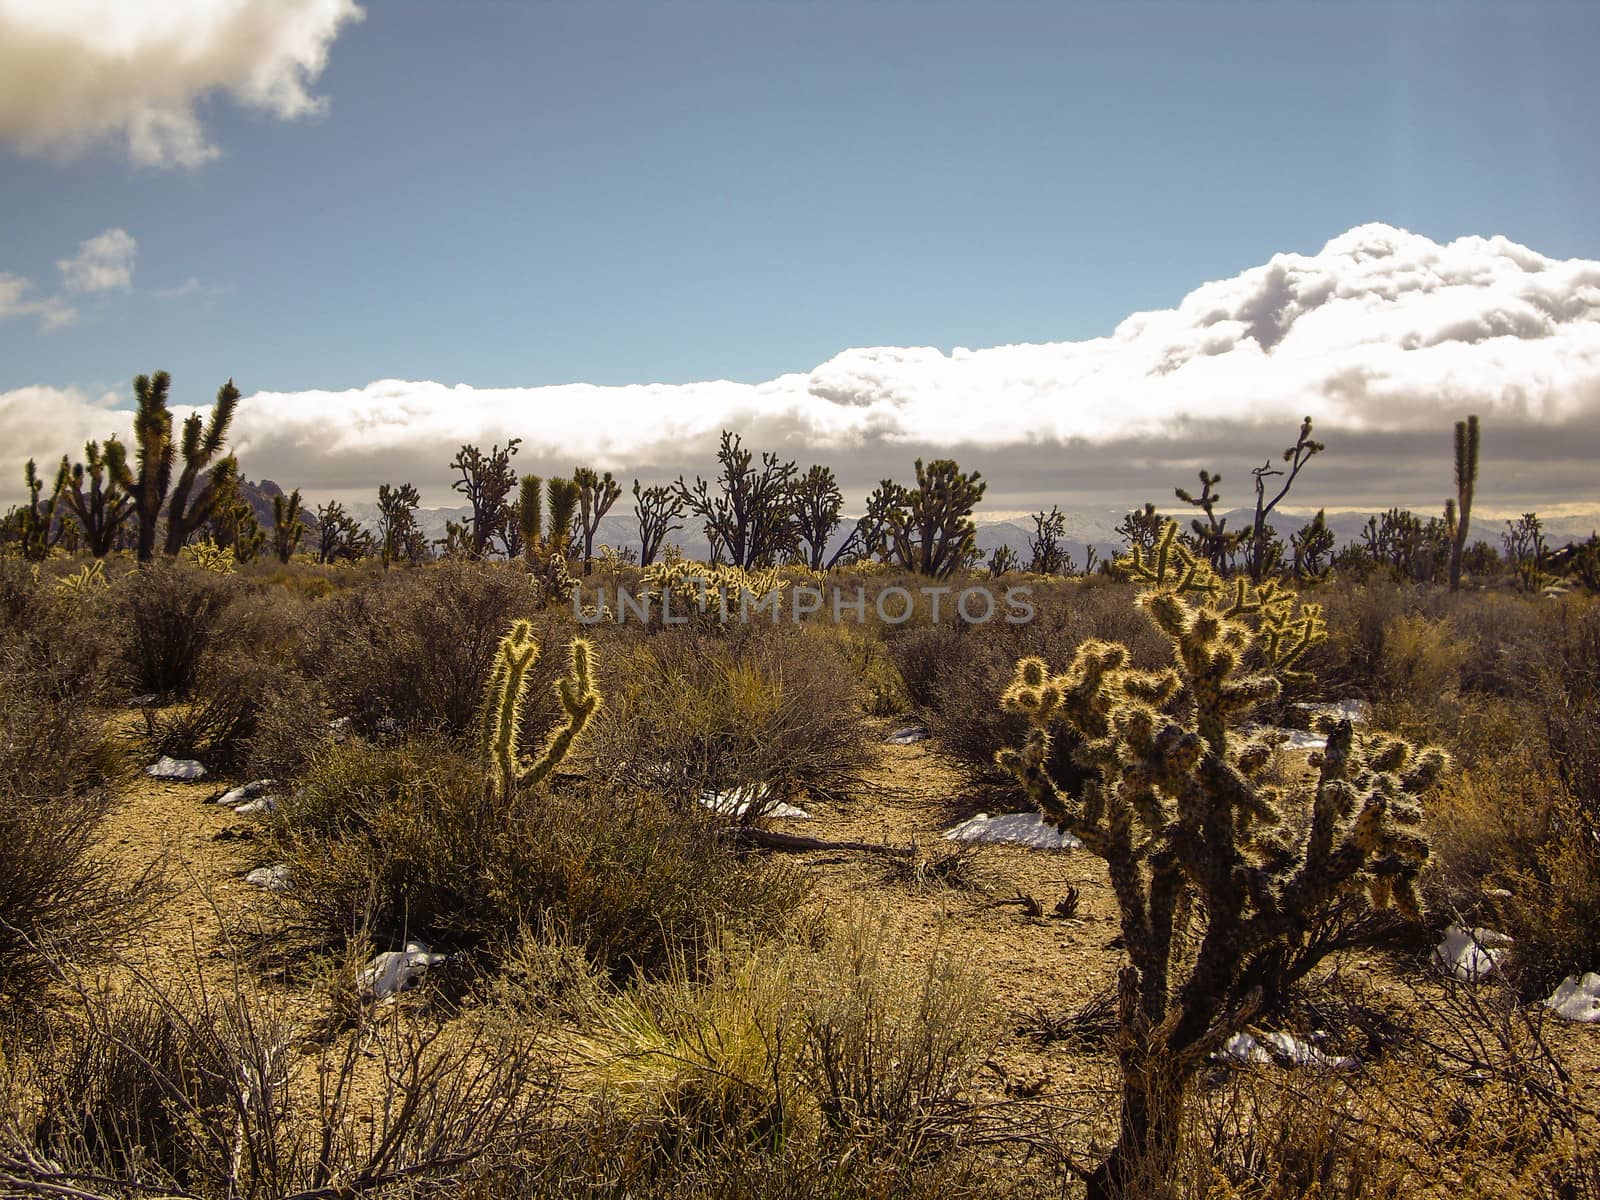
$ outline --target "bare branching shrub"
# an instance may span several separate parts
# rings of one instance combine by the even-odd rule
[[[130,687],[137,692],[173,696],[185,695],[192,685],[223,612],[244,587],[240,580],[178,561],[149,563],[118,581],[114,590]]]
[[[751,798],[739,817],[754,821],[779,802],[801,795],[835,799],[853,790],[868,759],[862,711],[834,640],[806,627],[745,627],[729,638],[676,629],[639,642],[609,669],[602,688],[608,703],[591,743],[599,773],[620,785],[657,791],[690,808],[704,794],[739,790]]]
[[[298,1051],[303,1032],[287,1009],[239,978],[217,987],[190,970],[165,983],[133,967],[131,988],[121,993],[81,991],[81,1015],[5,1059],[0,1081],[7,1102],[0,1117],[0,1186],[10,1195],[89,1197],[158,1194],[252,1198],[351,1194],[464,1181],[476,1160],[527,1133],[549,1097],[549,1072],[526,1030],[468,1018],[446,1027],[425,1023],[398,1007],[361,1019],[356,1027],[309,1058]]]
[[[482,701],[484,684],[500,638],[513,618],[533,616],[535,596],[525,572],[506,564],[448,560],[417,571],[393,572],[368,587],[331,597],[317,615],[308,645],[306,669],[320,680],[335,714],[349,717],[361,733],[438,730],[457,736],[470,731]],[[541,623],[550,618],[537,618],[539,642],[554,644]],[[547,689],[536,679],[529,697],[542,696]],[[557,671],[553,655],[547,669]]]

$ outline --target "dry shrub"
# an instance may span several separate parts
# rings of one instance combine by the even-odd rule
[[[321,683],[334,713],[351,719],[357,731],[365,734],[441,731],[457,737],[471,730],[483,696],[483,688],[497,644],[514,618],[532,616],[534,596],[526,575],[512,565],[450,560],[418,569],[391,571],[368,586],[351,589],[329,598],[318,607],[305,653],[304,669]],[[558,655],[546,655],[540,666],[552,679],[561,668]],[[548,643],[552,617],[536,618],[540,643]],[[539,678],[530,686],[530,698],[542,697],[546,689]]]
[[[81,990],[79,1015],[18,1046],[0,1064],[0,1178],[7,1193],[64,1196],[128,1195],[247,1196],[415,1194],[418,1187],[460,1186],[476,1171],[468,1165],[527,1136],[550,1095],[549,1073],[527,1030],[468,1018],[441,1029],[397,1008],[366,1019],[311,1058],[300,1053],[299,1028],[289,1008],[261,994],[242,978],[210,986],[192,965],[158,979],[135,968],[125,992]]]
[[[46,954],[54,949],[90,961],[116,944],[145,916],[154,874],[121,876],[98,846],[101,826],[112,802],[108,791],[124,772],[123,760],[95,706],[104,691],[99,665],[109,644],[71,638],[80,621],[66,618],[43,596],[33,622],[0,650],[0,1004],[31,1004],[54,973]]]
[[[834,800],[851,792],[869,758],[862,712],[836,642],[818,631],[798,626],[749,626],[721,635],[674,629],[637,642],[623,656],[601,662],[606,706],[591,743],[598,772],[620,786],[658,791],[688,809],[702,793],[741,789],[756,797],[742,817],[754,821],[779,802],[804,795]]]
[[[506,809],[491,806],[480,764],[437,739],[379,748],[357,741],[325,749],[269,820],[269,855],[289,865],[294,886],[281,896],[290,914],[323,937],[370,936],[387,948],[414,936],[442,949],[482,948],[494,957],[541,919],[555,922],[604,969],[617,974],[662,969],[676,953],[695,955],[720,925],[760,933],[783,923],[803,895],[801,878],[787,863],[735,857],[702,822],[685,819],[649,795],[623,799],[596,787],[519,797]]]
[[[181,561],[156,561],[128,574],[114,585],[129,685],[136,692],[175,697],[188,694],[225,610],[245,587],[237,577],[220,575]]]
[[[739,1158],[776,1150],[911,1165],[957,1147],[972,1118],[970,1091],[991,1043],[986,998],[977,969],[942,947],[910,958],[903,951],[903,934],[884,913],[852,913],[830,931],[818,952],[789,941],[744,949],[722,942],[701,972],[680,966],[658,981],[634,985],[600,1008],[595,1023],[577,1045],[607,1114],[650,1136],[650,1154],[671,1160],[713,1153]]]

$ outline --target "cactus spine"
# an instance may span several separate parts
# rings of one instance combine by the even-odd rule
[[[554,684],[566,721],[551,732],[537,758],[524,757],[519,732],[530,669],[540,654],[530,621],[516,620],[499,645],[489,679],[483,715],[482,734],[486,772],[496,797],[504,802],[522,788],[539,786],[561,763],[600,706],[601,698],[591,679],[593,647],[584,639],[573,639],[569,647],[569,673]]]
[[[1418,831],[1421,797],[1447,766],[1445,753],[1379,735],[1357,739],[1349,721],[1322,723],[1328,746],[1312,763],[1319,767],[1308,832],[1294,839],[1281,826],[1282,787],[1269,782],[1270,745],[1240,737],[1235,728],[1249,710],[1275,696],[1325,634],[1320,612],[1276,583],[1224,582],[1177,538],[1177,526],[1168,523],[1152,553],[1134,550],[1118,567],[1145,587],[1137,603],[1170,640],[1173,664],[1163,671],[1136,670],[1124,645],[1090,639],[1060,675],[1038,658],[1022,659],[1001,703],[1031,724],[1026,744],[999,755],[1043,813],[1105,861],[1119,908],[1129,965],[1121,980],[1123,1107],[1119,1143],[1090,1178],[1090,1198],[1159,1194],[1172,1181],[1184,1092],[1208,1052],[1257,1013],[1263,997],[1310,968],[1332,948],[1305,934],[1336,901],[1349,894],[1415,918],[1420,907],[1414,881],[1429,847]],[[1080,741],[1073,758],[1090,776],[1076,794],[1050,773],[1052,729],[1060,724],[1073,730]]]
[[[1462,557],[1468,534],[1470,515],[1478,469],[1479,443],[1479,417],[1471,414],[1465,421],[1457,421],[1454,430],[1456,499],[1456,518],[1451,546],[1449,568],[1449,586],[1451,591],[1458,590],[1460,584]]]

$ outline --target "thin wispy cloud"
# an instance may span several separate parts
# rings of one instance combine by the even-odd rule
[[[82,242],[76,255],[58,261],[57,265],[65,291],[76,293],[94,293],[117,290],[128,291],[132,286],[138,248],[136,239],[124,229],[114,228]]]
[[[76,320],[78,311],[60,297],[37,295],[32,281],[21,276],[0,272],[0,321],[22,318],[37,318],[41,332],[50,333],[66,327]]]
[[[254,393],[241,403],[232,439],[249,474],[345,493],[410,478],[443,502],[446,464],[459,443],[524,439],[519,467],[566,470],[576,461],[642,475],[706,469],[722,427],[739,430],[750,444],[809,461],[835,462],[857,492],[886,475],[904,476],[916,454],[954,454],[987,470],[998,507],[1021,507],[1067,495],[1124,504],[1166,496],[1199,465],[1231,469],[1231,503],[1243,503],[1238,474],[1283,447],[1308,412],[1333,449],[1302,490],[1311,503],[1383,505],[1443,494],[1443,482],[1413,477],[1457,417],[1476,411],[1489,428],[1485,488],[1510,506],[1544,498],[1600,506],[1588,461],[1600,424],[1600,261],[1551,259],[1503,238],[1464,238],[1445,245],[1388,226],[1367,224],[1334,239],[1315,255],[1280,254],[1264,265],[1194,289],[1175,308],[1131,315],[1107,338],[982,349],[876,348],[847,350],[812,370],[752,385],[723,381],[676,385],[485,388],[428,381],[379,380],[359,389]],[[100,403],[66,390],[53,395],[57,454],[64,429],[101,429],[113,416]],[[177,393],[205,397],[218,381],[178,380]],[[16,442],[2,414],[0,432]]]
[[[325,68],[331,46],[342,27],[363,15],[354,0],[161,0],[160,4],[121,0],[0,0],[0,138],[29,151],[71,153],[106,140],[120,140],[133,163],[151,167],[197,166],[219,155],[196,111],[197,102],[214,93],[225,93],[238,104],[287,120],[318,113],[326,102],[310,90]]]

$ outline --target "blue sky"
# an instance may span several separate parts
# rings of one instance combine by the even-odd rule
[[[570,3],[559,0],[369,0],[359,21],[331,21],[325,66],[300,78],[326,111],[294,118],[197,82],[194,112],[217,156],[192,167],[138,164],[120,133],[53,143],[0,83],[0,268],[38,301],[61,287],[57,264],[104,230],[124,230],[138,245],[129,283],[70,296],[76,318],[50,330],[36,311],[0,319],[0,392],[29,387],[125,392],[134,372],[168,368],[179,400],[201,403],[230,375],[249,393],[354,388],[389,378],[491,387],[767,379],[812,369],[851,346],[980,347],[1100,338],[1135,311],[1171,308],[1202,283],[1232,277],[1285,251],[1311,255],[1352,226],[1381,221],[1435,240],[1499,233],[1554,259],[1600,259],[1600,158],[1586,96],[1600,44],[1600,4],[1033,3]],[[56,0],[0,0],[0,23],[19,28]],[[156,7],[249,8],[256,0],[145,0]],[[280,10],[338,7],[349,0],[279,0]]]
[[[1130,311],[1170,306],[1191,288],[1293,249],[1309,253],[1350,226],[1377,219],[1440,239],[1500,232],[1553,257],[1600,257],[1600,155],[1580,89],[1600,50],[1600,5],[1053,4],[591,3],[383,0],[341,31],[316,91],[330,100],[325,116],[282,122],[211,96],[200,113],[222,157],[190,171],[132,167],[111,143],[71,160],[0,153],[1,269],[41,280],[85,237],[119,226],[139,240],[136,289],[93,304],[74,327],[41,336],[26,320],[0,324],[0,387],[42,383],[111,387],[159,364],[206,394],[231,373],[249,388],[344,387],[386,377],[508,384],[770,379],[860,345],[980,346],[1104,335]],[[175,299],[149,296],[193,278],[203,290]]]

